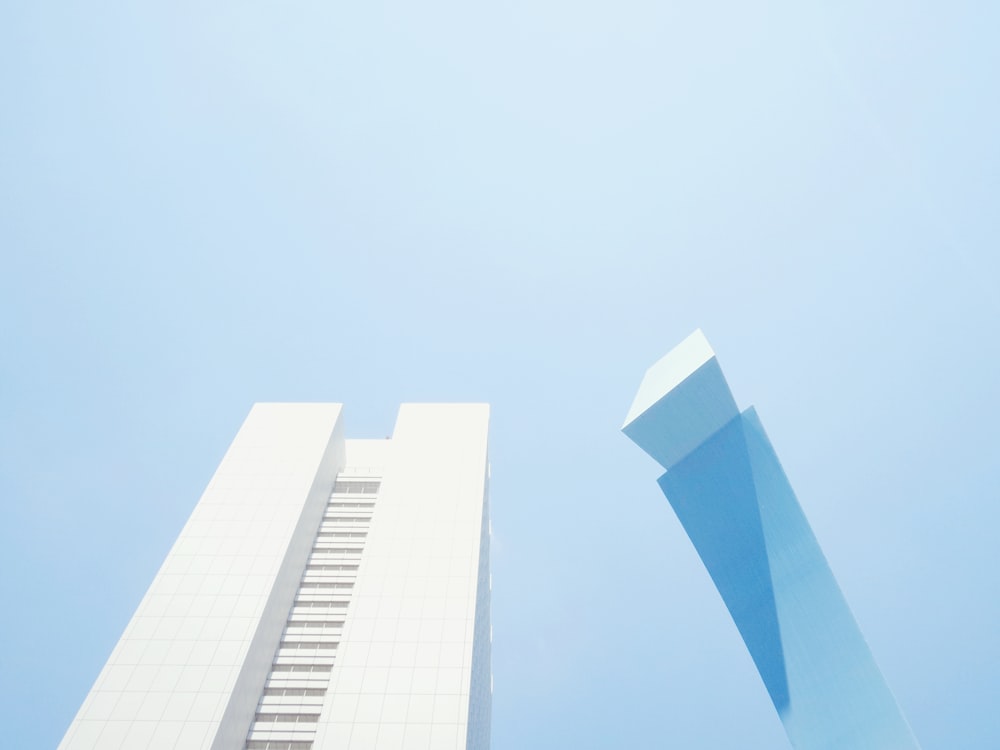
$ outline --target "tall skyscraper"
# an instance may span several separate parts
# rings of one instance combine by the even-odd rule
[[[340,404],[256,404],[251,411],[63,739],[62,750],[168,750],[487,750],[491,715],[489,524],[486,404],[404,404],[390,440],[344,440]]]
[[[754,409],[739,411],[709,343],[698,330],[646,372],[622,430],[667,471],[658,481],[716,585],[754,661],[793,747],[799,750],[917,750],[918,744],[886,683],[835,580]]]

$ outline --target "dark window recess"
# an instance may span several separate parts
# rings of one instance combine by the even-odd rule
[[[335,650],[339,644],[333,642],[282,642],[279,647],[282,651],[297,650]]]
[[[333,494],[377,494],[380,487],[380,481],[355,481],[348,480],[344,481],[336,481],[333,490]]]
[[[319,714],[283,713],[257,713],[255,719],[259,723],[314,723],[318,722]]]

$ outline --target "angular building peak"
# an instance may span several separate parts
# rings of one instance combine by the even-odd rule
[[[666,469],[670,468],[740,413],[712,349],[703,333],[698,329],[648,369],[640,385],[623,427],[624,433]]]

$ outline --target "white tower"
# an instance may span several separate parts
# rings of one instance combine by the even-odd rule
[[[486,750],[489,746],[491,695],[487,404],[404,404],[390,440],[344,440],[340,404],[256,404],[243,425],[63,739],[60,750],[193,749],[222,750]]]

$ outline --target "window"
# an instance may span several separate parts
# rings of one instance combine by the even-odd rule
[[[325,664],[300,665],[280,664],[274,664],[272,667],[272,673],[290,672],[291,673],[322,673],[331,671],[333,665]]]
[[[264,692],[264,696],[271,697],[323,697],[326,693],[326,688],[265,688]]]
[[[368,522],[371,520],[371,516],[353,516],[331,515],[325,515],[323,521],[328,523],[331,522],[357,523]]]
[[[300,641],[294,642],[282,641],[278,647],[283,651],[313,651],[317,650],[326,651],[332,651],[337,648],[337,644],[329,641]]]
[[[257,713],[255,719],[256,723],[314,723],[318,722],[319,714],[289,713]]]
[[[360,554],[364,551],[362,547],[350,548],[352,547],[314,547],[312,551],[315,554],[346,554],[355,553]]]
[[[315,590],[348,589],[352,589],[354,584],[351,582],[304,582],[300,584],[300,592]]]
[[[356,481],[347,480],[343,481],[336,481],[333,490],[333,494],[377,494],[380,488],[380,481]]]

